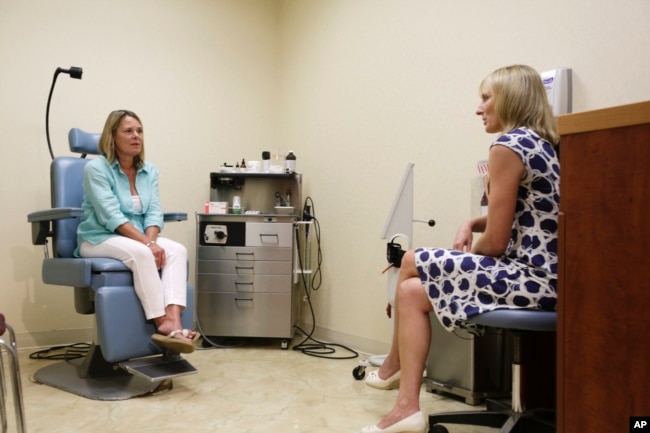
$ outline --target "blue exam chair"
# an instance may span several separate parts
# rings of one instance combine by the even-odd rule
[[[120,261],[108,258],[79,258],[72,256],[76,245],[76,231],[82,211],[83,190],[82,181],[85,164],[89,161],[85,155],[99,155],[98,143],[99,134],[88,133],[76,128],[69,131],[70,151],[80,153],[81,157],[61,156],[54,159],[51,165],[51,190],[52,208],[30,213],[27,220],[32,224],[32,241],[34,245],[44,245],[45,253],[42,269],[43,283],[74,287],[75,310],[81,314],[95,314],[95,335],[88,353],[81,362],[73,364],[68,360],[42,368],[35,375],[36,381],[89,398],[103,400],[122,400],[154,391],[163,380],[187,374],[196,373],[196,369],[178,354],[165,352],[151,341],[151,337],[156,331],[153,321],[147,321],[134,289],[131,271]],[[193,325],[194,299],[193,288],[187,284],[187,307],[181,316],[183,327],[192,329]],[[165,214],[165,221],[182,221],[187,219],[187,213]],[[52,239],[52,258],[49,253],[48,238]]]

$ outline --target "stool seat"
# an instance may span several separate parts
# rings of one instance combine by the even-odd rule
[[[557,315],[555,311],[528,310],[522,309],[518,310],[512,309],[502,309],[500,310],[495,310],[480,314],[468,320],[468,322],[484,326],[506,329],[532,331],[556,331],[556,321]]]

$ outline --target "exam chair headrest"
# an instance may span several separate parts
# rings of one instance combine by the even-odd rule
[[[78,128],[72,128],[69,132],[68,137],[70,150],[75,153],[95,155],[99,155],[99,139],[101,134],[97,133],[92,133],[84,131]]]

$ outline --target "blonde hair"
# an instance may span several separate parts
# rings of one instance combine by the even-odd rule
[[[512,65],[495,70],[482,81],[480,91],[490,88],[495,97],[495,110],[501,121],[504,131],[509,131],[521,127],[529,128],[556,146],[560,140],[557,131],[556,120],[552,112],[540,74],[534,69],[525,65]]]
[[[105,123],[104,128],[99,140],[99,152],[112,164],[116,159],[114,136],[122,119],[127,116],[134,118],[142,125],[141,119],[133,112],[128,110],[116,110],[109,114]],[[137,168],[141,168],[144,164],[144,137],[142,137],[142,149],[139,155],[134,158],[134,163]]]

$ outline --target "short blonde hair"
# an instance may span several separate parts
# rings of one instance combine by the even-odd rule
[[[495,97],[495,110],[501,121],[505,132],[521,127],[529,128],[556,146],[560,140],[557,131],[556,120],[552,112],[540,74],[534,68],[524,65],[512,65],[495,70],[482,81],[480,88],[481,92],[489,87]]]
[[[112,164],[116,159],[114,136],[116,131],[122,119],[127,116],[136,119],[141,125],[142,123],[139,117],[134,112],[127,110],[116,110],[109,114],[105,123],[104,128],[99,140],[99,152]],[[144,135],[142,138],[142,149],[139,155],[134,158],[134,163],[137,168],[141,168],[144,164]]]

